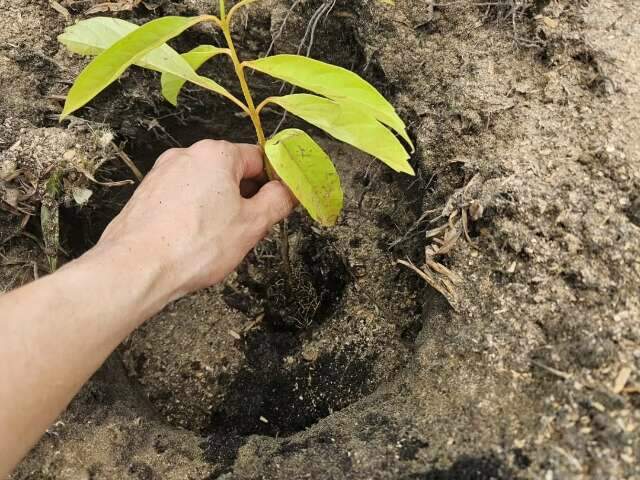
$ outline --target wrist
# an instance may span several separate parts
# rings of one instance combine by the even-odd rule
[[[114,290],[125,291],[130,298],[131,304],[130,312],[139,324],[159,311],[177,296],[173,279],[175,275],[160,253],[152,251],[149,247],[134,239],[121,240],[102,240],[94,247],[73,263],[76,268],[89,270],[103,283]]]

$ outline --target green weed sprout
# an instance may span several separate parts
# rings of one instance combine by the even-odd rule
[[[308,134],[298,129],[286,129],[267,139],[262,127],[260,114],[267,105],[275,105],[319,128],[332,136],[377,158],[396,171],[413,175],[414,171],[408,162],[409,155],[396,133],[413,149],[405,125],[392,106],[373,86],[351,71],[299,55],[281,54],[249,61],[240,61],[231,34],[231,22],[240,9],[257,0],[241,0],[226,13],[224,0],[220,0],[220,16],[204,15],[193,17],[170,16],[157,19],[140,26],[116,18],[96,17],[81,21],[65,30],[58,40],[73,52],[95,57],[81,73],[68,93],[61,120],[82,107],[122,75],[128,67],[134,65],[160,72],[162,94],[172,105],[177,105],[179,93],[185,83],[189,82],[223,96],[238,106],[253,121],[258,141],[265,151],[265,168],[269,178],[280,178],[290,189],[313,219],[325,226],[335,225],[343,206],[343,194],[337,172],[330,158]],[[226,40],[226,49],[210,45],[201,45],[182,55],[165,43],[189,28],[206,21],[220,28]],[[245,76],[247,68],[268,75],[310,92],[270,97],[256,105]],[[218,55],[227,55],[232,61],[244,99],[239,99],[212,79],[200,75],[196,72],[204,63]]]

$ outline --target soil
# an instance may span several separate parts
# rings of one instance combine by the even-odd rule
[[[346,208],[336,228],[320,229],[298,211],[288,223],[297,288],[294,302],[279,287],[277,232],[258,246],[223,284],[175,302],[128,338],[93,378],[10,478],[14,479],[528,479],[639,479],[640,473],[640,81],[640,9],[625,0],[450,2],[437,6],[426,0],[397,0],[395,7],[369,1],[266,0],[252,5],[234,33],[245,57],[296,51],[304,38],[312,56],[353,69],[381,89],[407,120],[418,150],[411,159],[418,172],[416,179],[393,174],[363,154],[314,132],[335,161],[345,187]],[[60,184],[60,264],[84,253],[132,192],[132,186],[112,184],[134,177],[116,153],[122,148],[144,172],[163,149],[208,137],[252,142],[251,128],[227,103],[190,87],[176,110],[161,100],[154,73],[132,70],[69,123],[57,123],[61,97],[86,61],[59,47],[54,37],[99,1],[63,1],[68,18],[43,0],[0,1],[0,292],[14,288],[50,270],[51,246],[39,217],[52,177]],[[157,0],[117,14],[139,23],[160,15],[205,13],[209,0]],[[174,45],[182,51],[210,40],[213,31],[195,28]],[[258,96],[276,92],[280,87],[255,74],[250,80]],[[224,60],[204,68],[234,89]],[[321,6],[327,12],[311,37],[306,29]],[[272,132],[281,116],[271,111],[265,123]],[[396,260],[405,260],[422,269],[422,277]]]

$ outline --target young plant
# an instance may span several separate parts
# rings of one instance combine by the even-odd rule
[[[134,65],[160,72],[162,95],[175,106],[182,87],[189,82],[226,97],[246,113],[253,123],[258,141],[265,151],[265,168],[269,178],[280,178],[290,189],[313,219],[326,226],[335,224],[343,206],[343,194],[338,175],[330,158],[308,134],[298,129],[284,130],[267,139],[262,128],[260,115],[266,105],[275,105],[321,129],[330,135],[379,159],[396,171],[414,175],[413,169],[408,162],[409,156],[398,135],[413,149],[404,123],[391,105],[373,86],[351,71],[302,56],[282,54],[249,61],[240,61],[231,34],[231,22],[240,9],[257,0],[241,0],[226,13],[224,0],[220,0],[220,16],[204,15],[193,17],[163,17],[140,26],[115,18],[96,17],[82,21],[66,29],[58,39],[74,53],[96,56],[79,75],[67,96],[61,119],[85,105],[123,74],[128,67]],[[203,44],[181,55],[165,43],[189,28],[208,21],[221,29],[227,44],[226,48]],[[256,106],[245,76],[245,69],[261,72],[311,92],[266,98]],[[244,99],[240,100],[214,80],[200,75],[196,72],[205,62],[218,55],[227,55],[232,61]]]

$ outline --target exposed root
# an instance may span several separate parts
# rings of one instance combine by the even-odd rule
[[[132,160],[126,153],[126,152],[119,147],[116,143],[112,141],[111,144],[115,151],[117,156],[122,160],[124,164],[128,167],[140,182],[143,180],[144,176],[136,166]]]
[[[320,299],[309,274],[301,268],[295,268],[291,273],[291,279],[282,277],[271,283],[267,289],[268,307],[271,314],[276,317],[282,324],[290,328],[305,329],[312,323],[320,306]]]
[[[518,46],[533,48],[539,48],[543,46],[544,42],[540,39],[536,38],[527,31],[528,18],[536,7],[536,0],[498,0],[494,1],[472,0],[462,0],[447,2],[437,3],[432,0],[428,0],[429,8],[443,8],[462,5],[468,5],[484,9],[483,22],[492,20],[498,23],[507,23],[511,24],[514,42]]]
[[[436,258],[450,254],[457,245],[460,239],[464,238],[473,248],[477,248],[471,238],[469,232],[469,222],[479,220],[482,216],[484,208],[478,200],[468,200],[469,190],[477,190],[480,184],[481,178],[476,174],[467,185],[454,193],[450,198],[440,214],[428,222],[433,224],[441,220],[446,220],[443,224],[428,230],[424,233],[428,243],[425,249],[425,265],[420,269],[409,261],[399,260],[398,263],[412,269],[430,285],[444,296],[455,311],[458,302],[454,286],[462,283],[463,278],[440,263]],[[420,218],[402,238],[394,241],[392,245],[396,245],[408,238],[412,237],[433,210],[424,213]]]
[[[270,44],[264,56],[267,57],[271,55],[275,46],[275,44],[280,38],[284,32],[288,20],[291,14],[303,0],[295,0],[285,15],[277,33],[273,36]]]
[[[402,260],[398,260],[397,263],[407,267],[415,272],[433,288],[445,297],[453,309],[457,311],[457,296],[454,288],[454,284],[459,283],[459,278],[456,274],[437,262],[428,261],[422,269],[419,268],[409,261]]]

